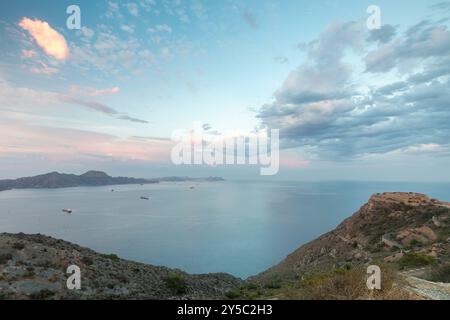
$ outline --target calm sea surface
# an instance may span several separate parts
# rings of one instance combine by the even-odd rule
[[[330,230],[363,205],[372,193],[388,191],[410,191],[421,192],[446,201],[450,201],[450,184],[334,182],[323,183],[226,181],[222,182],[181,183],[164,183],[153,185],[128,185],[101,187],[83,187],[60,189],[15,190],[0,192],[0,232],[41,233],[89,247],[103,253],[114,253],[123,258],[181,269],[191,273],[227,272],[244,278],[262,271],[279,261],[299,246]],[[62,208],[74,209],[72,216],[62,212]],[[149,200],[141,200],[140,196],[149,197]]]

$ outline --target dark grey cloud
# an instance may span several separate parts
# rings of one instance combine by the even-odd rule
[[[371,30],[367,39],[370,42],[374,42],[387,43],[391,41],[394,37],[396,35],[396,31],[397,27],[387,24],[383,26],[379,29],[377,29]]]
[[[60,98],[62,101],[67,103],[79,105],[108,115],[115,115],[119,113],[114,109],[103,104],[95,102],[89,101],[87,101],[73,97],[67,96],[61,96]]]
[[[206,131],[210,130],[212,128],[210,124],[206,123],[202,125],[202,129]]]
[[[422,64],[421,60],[447,56],[450,50],[450,32],[446,26],[442,24],[438,24],[428,20],[424,20],[419,23],[411,27],[400,37],[386,44],[381,44],[374,50],[368,53],[365,58],[366,68],[366,72],[379,73],[387,72],[397,67],[403,63],[409,63],[415,61]]]
[[[121,115],[123,116],[119,116],[118,119],[123,120],[125,120],[137,123],[147,124],[149,123],[148,121],[136,118],[125,115]]]
[[[450,11],[450,1],[445,1],[441,2],[431,5],[430,8],[435,10],[442,11]]]
[[[391,28],[383,33],[369,35],[367,29],[359,23],[344,23],[331,25],[314,41],[305,45],[308,60],[290,73],[284,82],[274,95],[274,101],[263,105],[257,113],[263,127],[280,129],[281,144],[283,148],[298,147],[321,158],[337,160],[357,158],[367,154],[382,154],[397,150],[406,150],[412,146],[433,144],[448,145],[450,134],[450,35],[446,26],[432,21],[425,20],[396,35]],[[354,80],[371,73],[381,74],[398,67],[398,76],[389,83],[378,84],[374,81],[367,84],[371,86],[368,90],[365,83],[358,83]],[[346,52],[352,52],[366,63],[367,71],[363,74],[344,61]],[[368,39],[378,42],[375,48],[368,52],[360,45]],[[398,65],[407,65],[412,67],[399,69]]]
[[[283,56],[278,56],[274,57],[274,60],[278,63],[283,64],[287,64],[289,63],[289,59],[287,57]]]
[[[385,95],[389,95],[399,91],[404,90],[408,88],[408,83],[404,81],[400,81],[387,85],[381,87],[376,90],[376,94]]]
[[[104,114],[110,116],[114,116],[118,119],[137,123],[148,124],[148,121],[136,118],[126,115],[122,115],[115,109],[103,104],[96,102],[92,101],[88,101],[77,98],[70,96],[62,95],[58,97],[62,101],[66,103],[82,106],[87,108]]]

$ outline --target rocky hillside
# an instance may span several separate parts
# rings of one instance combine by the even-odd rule
[[[215,299],[224,298],[227,291],[242,284],[242,280],[227,274],[190,275],[178,270],[123,260],[114,255],[105,255],[64,241],[41,235],[9,234],[2,233],[0,237],[0,299]],[[67,289],[66,283],[69,276],[66,272],[69,265],[76,265],[80,267],[81,273],[81,290],[71,290]]]
[[[293,282],[295,287],[301,289],[301,280],[310,277],[315,281],[334,281],[335,276],[341,277],[340,281],[344,281],[343,274],[350,274],[349,270],[359,270],[353,275],[359,279],[366,279],[365,268],[371,264],[382,265],[393,281],[410,280],[410,276],[418,277],[439,282],[450,282],[450,204],[430,198],[423,194],[411,193],[384,193],[373,195],[368,202],[349,218],[343,221],[337,228],[302,246],[277,265],[249,280],[253,287],[264,288],[278,288],[287,283],[291,290]],[[443,295],[450,299],[450,286]],[[260,294],[271,295],[270,290],[264,291]],[[404,283],[405,288],[415,290]],[[311,285],[310,279],[304,285]],[[364,287],[366,282],[361,281]]]

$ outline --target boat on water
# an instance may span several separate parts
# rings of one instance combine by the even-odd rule
[[[66,213],[70,214],[74,211],[72,209],[68,209],[66,208],[61,210]]]
[[[149,198],[147,197],[141,196],[140,199],[143,200],[149,200]]]

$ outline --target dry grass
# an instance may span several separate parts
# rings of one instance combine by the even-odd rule
[[[322,300],[396,300],[417,299],[418,297],[404,289],[405,285],[402,279],[396,271],[387,266],[380,266],[382,271],[381,284],[382,286],[381,290],[369,290],[366,285],[367,276],[366,269],[361,267],[357,268],[343,268],[328,272],[313,272],[303,276],[298,282],[281,289],[275,294],[278,299]]]

